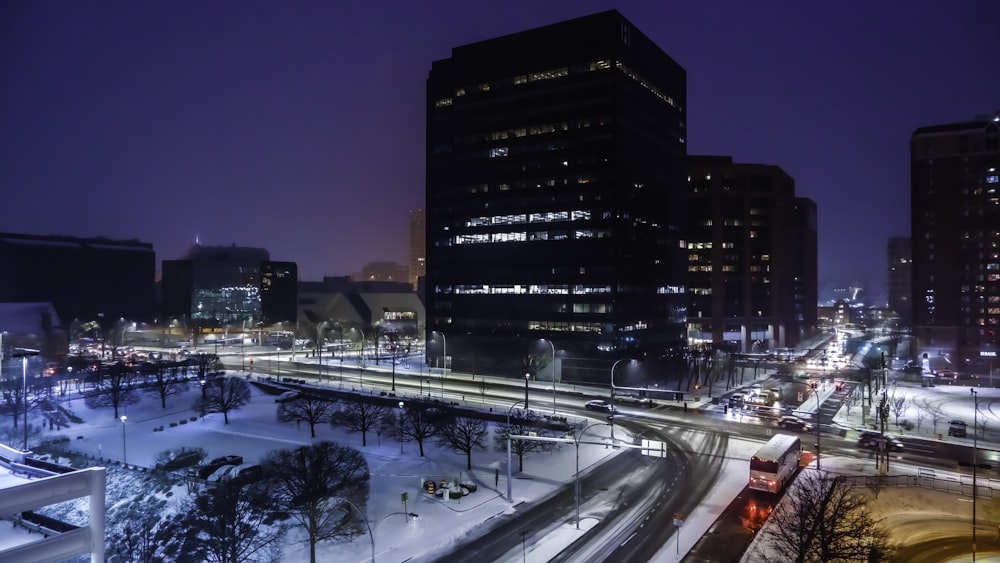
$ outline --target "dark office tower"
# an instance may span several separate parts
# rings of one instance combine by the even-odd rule
[[[284,262],[266,261],[261,263],[260,300],[262,322],[267,324],[288,323],[294,326],[296,322],[298,309],[297,294],[298,283],[297,272],[297,264],[293,262]]]
[[[798,345],[804,335],[816,328],[817,308],[817,262],[816,207],[811,200],[795,197],[793,179],[777,166],[735,163],[727,156],[690,156],[687,180],[690,186],[687,272],[689,342],[693,345],[701,343],[727,347],[737,352],[759,352]]]
[[[131,321],[148,322],[153,320],[155,309],[155,254],[151,244],[132,240],[114,240],[103,238],[84,238],[5,233],[0,233],[0,302],[43,302],[52,304],[62,322],[68,327],[75,320],[82,322],[125,319]]]
[[[656,357],[684,343],[683,221],[686,75],[682,68],[616,11],[610,11],[456,48],[449,59],[434,62],[427,84],[427,293],[429,354],[432,360],[446,349],[456,370],[524,376],[524,357],[529,352],[549,357],[553,344],[563,377],[607,381],[609,362],[623,357]]]
[[[887,251],[887,283],[888,307],[899,316],[901,323],[905,326],[909,326],[911,321],[912,301],[912,264],[911,237],[891,237],[888,242]]]
[[[426,215],[423,209],[409,211],[409,280],[415,291],[418,286],[418,279],[426,275]]]
[[[1000,343],[1000,189],[1000,112],[966,122],[924,127],[916,130],[911,137],[911,215],[913,270],[913,322],[920,352],[932,355],[949,354],[952,365],[984,374]]]

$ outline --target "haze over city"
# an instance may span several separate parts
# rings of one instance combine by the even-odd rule
[[[19,2],[6,4],[0,36],[0,185],[5,189],[3,231],[133,239],[153,243],[158,260],[179,258],[193,243],[264,247],[274,259],[298,262],[300,280],[350,274],[373,260],[407,261],[407,211],[424,206],[425,82],[433,61],[449,57],[453,47],[607,9],[617,8],[687,71],[688,153],[732,155],[736,161],[779,165],[796,180],[796,194],[816,200],[819,216],[819,284],[857,279],[883,283],[886,238],[909,235],[908,136],[919,126],[965,120],[996,109],[1000,82],[994,55],[1000,51],[996,2],[981,0],[960,3],[928,2],[830,5],[726,2],[549,2],[467,3],[450,1],[350,3],[176,2],[170,4]]]

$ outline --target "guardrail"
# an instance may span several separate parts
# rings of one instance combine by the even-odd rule
[[[932,469],[919,468],[917,475],[896,475],[874,476],[870,475],[856,476],[842,476],[841,478],[856,484],[872,488],[883,487],[918,487],[958,494],[964,496],[972,496],[975,488],[976,498],[985,498],[989,499],[1000,498],[1000,480],[990,478],[976,477],[974,488],[972,476],[962,475],[939,475]]]

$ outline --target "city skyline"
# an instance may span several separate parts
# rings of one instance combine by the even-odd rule
[[[451,56],[450,48],[614,8],[632,21],[687,71],[688,154],[731,155],[736,162],[777,165],[794,178],[796,194],[815,200],[819,213],[819,286],[848,279],[884,285],[888,237],[909,235],[909,137],[918,127],[966,120],[997,109],[1000,73],[990,72],[1000,39],[990,28],[999,11],[991,1],[973,1],[952,7],[940,2],[909,3],[905,14],[882,5],[806,6],[679,3],[652,7],[640,2],[563,2],[473,6],[441,0],[416,6],[396,1],[338,6],[312,2],[293,6],[227,2],[134,7],[122,1],[73,4],[14,2],[0,34],[0,183],[6,193],[2,231],[140,240],[153,244],[158,263],[181,257],[193,243],[263,247],[277,260],[297,262],[302,280],[355,273],[372,261],[408,262],[408,211],[424,207],[425,84],[432,62]]]

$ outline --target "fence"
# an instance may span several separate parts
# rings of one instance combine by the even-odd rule
[[[939,475],[932,469],[918,468],[916,475],[857,476],[842,476],[841,478],[857,485],[861,485],[872,488],[897,486],[902,487],[919,487],[948,492],[971,497],[975,487],[976,498],[1000,499],[1000,480],[976,476],[974,488],[972,475],[956,474]]]

